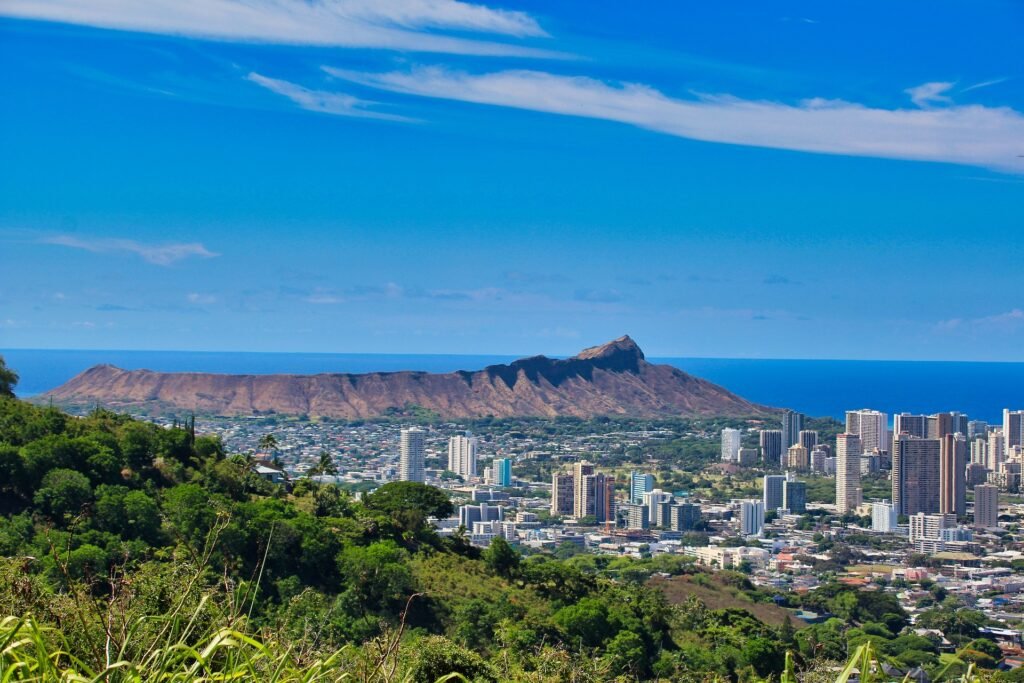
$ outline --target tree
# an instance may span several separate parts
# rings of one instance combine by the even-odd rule
[[[503,537],[495,536],[483,554],[484,561],[494,573],[505,578],[510,578],[517,574],[520,561],[519,555]]]
[[[327,450],[320,451],[318,463],[314,468],[318,474],[332,476],[338,474],[338,469],[333,458]]]
[[[611,671],[614,674],[628,677],[635,680],[640,680],[643,676],[647,661],[647,654],[643,639],[634,632],[627,630],[622,630],[608,643],[605,653],[605,658],[609,663]]]
[[[258,445],[261,451],[275,453],[279,447],[278,441],[273,433],[268,433],[259,438]]]
[[[388,483],[364,497],[364,504],[369,509],[386,513],[397,518],[411,512],[417,514],[421,520],[431,516],[440,518],[449,516],[453,512],[454,508],[446,493],[438,488],[417,482],[401,481]]]
[[[19,380],[18,374],[8,367],[5,362],[3,356],[0,356],[0,397],[7,397],[12,398],[15,396],[14,389]]]
[[[88,479],[85,475],[70,469],[59,468],[51,471],[44,476],[41,487],[34,496],[34,502],[41,510],[55,521],[63,521],[67,518],[78,514],[82,509],[92,498],[92,489]]]
[[[588,647],[597,647],[610,636],[611,628],[608,618],[608,610],[604,602],[596,598],[587,597],[575,604],[564,607],[554,614],[553,620],[573,643]]]
[[[345,592],[345,602],[357,608],[361,613],[397,609],[411,591],[413,583],[406,552],[392,541],[380,541],[367,546],[348,546],[340,553],[338,562],[341,573],[348,587]]]

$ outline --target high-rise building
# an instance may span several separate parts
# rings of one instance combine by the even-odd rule
[[[919,438],[927,438],[928,417],[924,415],[914,415],[907,413],[901,413],[894,416],[894,423],[893,434],[894,438],[902,433]]]
[[[737,450],[735,462],[744,467],[751,467],[757,464],[758,450],[759,449],[742,447]]]
[[[619,504],[617,510],[617,514],[624,524],[626,529],[633,530],[649,529],[650,524],[648,507],[646,505],[629,502]]]
[[[805,415],[788,409],[784,411],[782,418],[782,448],[786,449],[799,442],[799,432],[804,429]]]
[[[788,478],[786,475],[766,475],[763,479],[763,501],[765,510],[773,511],[779,508],[783,507],[784,490],[784,485]]]
[[[982,484],[974,487],[974,526],[978,528],[993,528],[998,526],[998,487],[990,484]]]
[[[556,472],[552,476],[551,515],[556,517],[563,516],[569,516],[573,514],[575,509],[574,500],[575,487],[574,484],[574,475],[562,472]]]
[[[597,473],[593,464],[584,462],[575,464],[573,476],[574,480],[574,516],[578,518],[588,516],[593,516],[599,524],[614,519],[614,478],[601,473]]]
[[[638,504],[643,502],[643,494],[653,490],[655,477],[652,474],[632,471],[630,475],[630,501]]]
[[[686,531],[694,529],[701,520],[701,510],[698,505],[687,503],[676,503],[669,506],[669,528],[674,531]]]
[[[815,472],[825,472],[825,465],[826,461],[831,455],[831,451],[827,445],[822,444],[818,444],[811,452],[809,457],[811,470]]]
[[[783,508],[788,510],[792,514],[803,514],[806,510],[807,495],[805,482],[788,479],[783,483]]]
[[[884,451],[889,451],[888,436],[888,415],[876,410],[862,409],[846,412],[846,433],[859,435],[863,452],[871,452],[875,450]]]
[[[941,439],[940,446],[940,490],[939,494],[940,502],[939,513],[944,514],[953,514],[957,516],[962,516],[966,514],[966,482],[967,444],[965,436],[961,433],[948,434]]]
[[[499,506],[489,505],[485,502],[478,505],[466,505],[460,506],[458,511],[459,519],[459,525],[471,531],[475,522],[499,521],[503,520],[503,508]]]
[[[403,481],[425,482],[424,466],[425,450],[424,452],[425,431],[419,427],[401,428],[400,435],[399,479]]]
[[[1012,411],[1008,409],[1004,409],[1003,414],[1003,424],[1002,429],[1004,441],[1004,448],[1007,452],[1015,446],[1024,446],[1024,410]]]
[[[458,435],[450,437],[448,447],[448,470],[462,477],[476,477],[478,473],[477,462],[477,453],[478,439],[467,432],[465,435]]]
[[[1000,472],[1006,459],[1006,445],[1003,432],[1001,428],[990,429],[988,436],[988,468],[995,472]]]
[[[768,466],[774,467],[782,465],[782,457],[783,449],[782,442],[783,438],[781,430],[761,430],[759,433],[759,445],[762,461]]]
[[[969,419],[967,415],[957,411],[953,411],[950,413],[951,419],[951,433],[967,435],[969,428]]]
[[[861,481],[861,467],[860,463],[862,448],[859,435],[845,433],[837,435],[836,462],[836,504],[839,514],[845,514],[853,510],[860,505],[862,496]]]
[[[724,428],[721,433],[721,460],[728,462],[735,462],[738,456],[738,452],[741,447],[742,433],[739,429]]]
[[[937,413],[927,417],[927,438],[932,439],[940,439],[946,435],[954,433],[953,426],[953,415],[950,413]]]
[[[801,430],[798,435],[798,443],[807,450],[808,454],[818,445],[819,435],[816,430]]]
[[[787,449],[786,462],[786,469],[796,471],[805,471],[809,469],[809,454],[807,448],[799,444],[795,444]]]
[[[978,420],[970,420],[967,424],[967,432],[968,440],[971,441],[979,437],[987,437],[989,426],[986,421]]]
[[[505,487],[512,486],[513,482],[512,473],[512,458],[495,458],[492,463],[493,474],[496,485]]]
[[[760,534],[763,528],[765,516],[765,512],[764,503],[759,500],[748,500],[740,502],[740,531],[742,535],[750,536]]]
[[[977,485],[987,483],[988,479],[989,471],[983,464],[973,462],[968,464],[966,471],[966,484],[968,489],[972,489]]]
[[[987,436],[979,436],[970,440],[970,463],[977,464],[987,468],[989,460],[988,455],[988,441]]]
[[[936,439],[925,439],[913,437],[905,433],[897,435],[894,439],[892,473],[892,498],[899,515],[913,515],[921,512],[929,514],[938,513],[940,508],[939,496],[940,480],[940,441]]]
[[[668,525],[669,508],[672,498],[671,494],[660,489],[654,489],[644,494],[643,504],[647,506],[649,511],[648,516],[651,525],[660,527]]]
[[[886,533],[891,533],[896,529],[898,520],[898,515],[894,504],[886,502],[877,502],[872,504],[872,530],[877,532]]]
[[[910,515],[909,539],[911,543],[921,540],[937,540],[942,538],[942,530],[956,526],[956,519],[954,515],[940,514],[927,514],[921,512]]]

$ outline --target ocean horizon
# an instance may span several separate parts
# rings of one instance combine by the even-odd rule
[[[754,402],[797,410],[812,416],[842,418],[846,409],[871,408],[892,414],[901,412],[924,413],[958,410],[974,418],[998,423],[1003,408],[1018,408],[1024,405],[1024,363],[1014,362],[701,358],[649,357],[650,362],[668,364],[715,383]],[[21,375],[17,393],[23,399],[47,392],[92,366],[106,363],[126,369],[145,369],[164,372],[203,372],[233,374],[298,374],[390,372],[406,370],[432,372],[472,371],[519,358],[511,355],[240,352],[0,349],[8,365]]]

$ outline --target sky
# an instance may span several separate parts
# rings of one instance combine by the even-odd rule
[[[999,1],[626,3],[608,0],[483,4],[438,0],[3,0],[0,20],[0,348],[146,349],[562,355],[627,333],[655,357],[1024,360],[1024,3]]]

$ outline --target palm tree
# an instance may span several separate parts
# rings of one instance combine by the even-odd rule
[[[276,453],[279,448],[279,443],[273,433],[269,433],[259,438],[258,447],[265,452]]]
[[[18,382],[19,376],[12,369],[8,368],[2,356],[0,356],[0,396],[14,397],[14,388]]]
[[[319,461],[316,468],[320,474],[327,475],[335,475],[338,473],[338,469],[331,455],[326,450],[322,450],[319,455]]]

